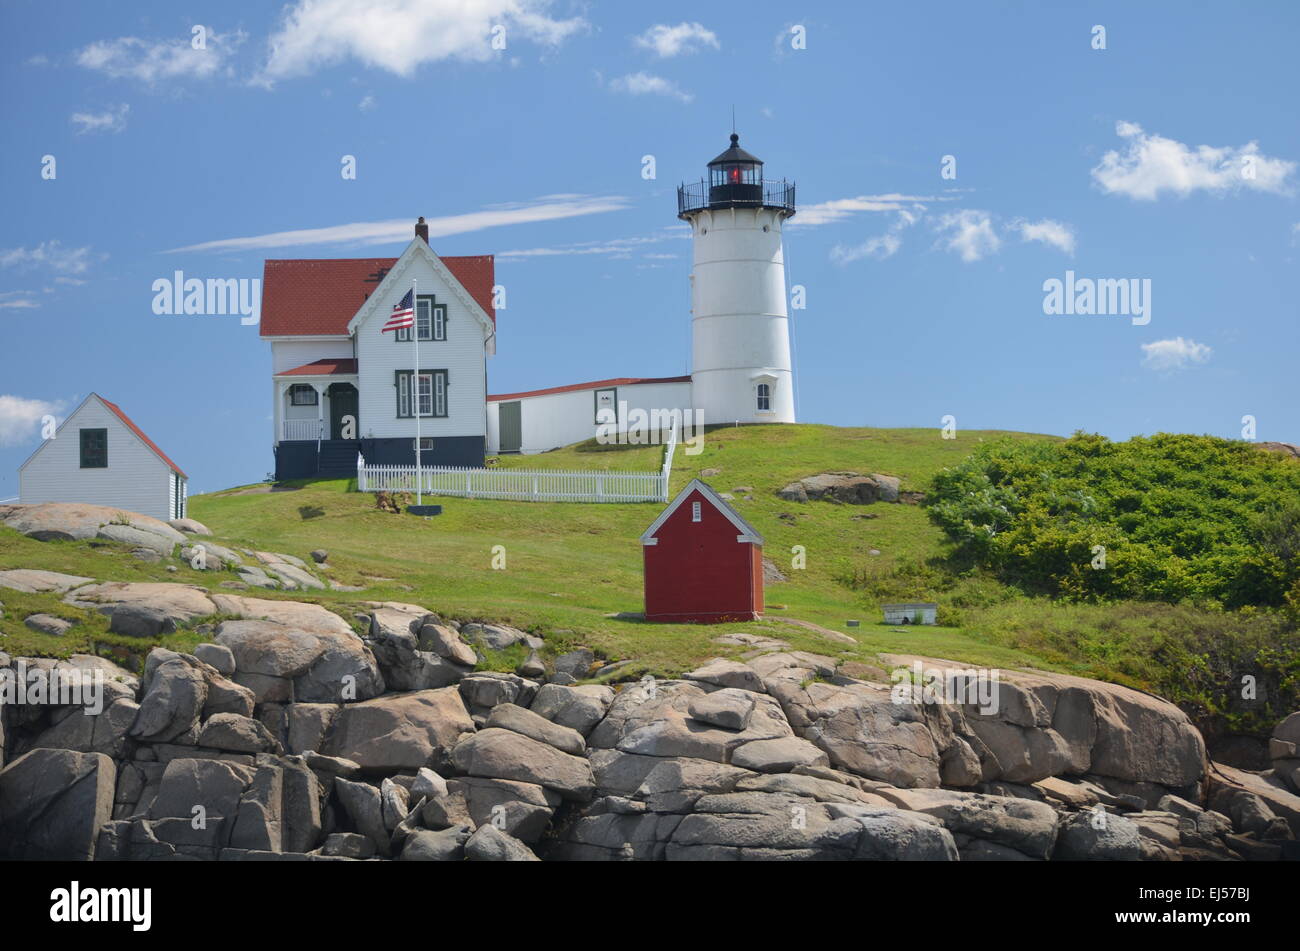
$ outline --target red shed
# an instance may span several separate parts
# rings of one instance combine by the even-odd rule
[[[762,537],[709,486],[695,478],[675,497],[641,537],[644,556],[645,618],[652,621],[710,623],[758,619],[763,609]]]

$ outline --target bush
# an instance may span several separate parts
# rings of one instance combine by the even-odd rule
[[[989,569],[1003,580],[1029,591],[1075,600],[1130,598],[1171,602],[1211,599],[1230,608],[1244,605],[1283,606],[1300,575],[1300,464],[1248,444],[1205,436],[1159,434],[1114,444],[1102,436],[1078,433],[1063,443],[999,441],[982,444],[962,462],[937,474],[925,502],[930,517],[955,545],[954,556]]]

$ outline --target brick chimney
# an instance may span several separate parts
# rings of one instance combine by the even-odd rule
[[[428,227],[423,216],[420,216],[415,226],[415,233],[416,237],[423,239],[427,246],[429,240],[429,232]]]

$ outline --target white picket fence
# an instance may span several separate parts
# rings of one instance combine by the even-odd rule
[[[609,470],[579,471],[501,468],[422,467],[420,489],[424,494],[470,498],[527,501],[578,502],[663,502],[668,500],[669,482],[678,433],[674,426],[665,445],[664,462],[659,472],[640,472]],[[370,492],[387,491],[416,492],[416,466],[370,465],[358,457],[357,490]]]

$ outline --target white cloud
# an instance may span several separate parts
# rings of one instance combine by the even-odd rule
[[[616,91],[637,95],[661,95],[675,98],[684,103],[693,101],[693,95],[682,90],[673,82],[662,77],[644,72],[639,72],[612,79],[609,87]]]
[[[192,45],[192,36],[188,34],[166,39],[146,39],[130,36],[90,43],[77,54],[76,62],[83,67],[101,72],[113,78],[131,78],[150,84],[163,80],[173,80],[186,78],[205,79],[219,73],[234,51],[248,36],[240,31],[222,34],[208,31],[204,39],[204,49],[195,49]]]
[[[495,205],[476,212],[426,219],[431,239],[509,225],[542,222],[621,210],[627,208],[627,199],[619,196],[550,195],[529,202]],[[317,244],[372,245],[410,242],[413,236],[413,219],[404,218],[382,221],[364,222],[209,241],[169,250],[173,252],[254,250]]]
[[[1213,351],[1209,346],[1181,337],[1163,340],[1140,345],[1144,354],[1143,365],[1157,371],[1166,371],[1184,369],[1191,366],[1207,362]]]
[[[935,226],[941,236],[940,240],[946,248],[959,254],[963,261],[972,262],[998,252],[1001,246],[1001,239],[995,231],[990,213],[982,210],[966,209],[941,216]]]
[[[13,395],[0,395],[0,446],[15,446],[23,444],[36,434],[44,416],[58,414],[65,405],[61,402],[52,402],[36,399],[31,399]]]
[[[358,105],[359,110],[363,112],[372,111],[376,105],[376,101],[373,95],[365,95],[360,101]]]
[[[122,131],[126,126],[126,122],[130,109],[129,104],[121,104],[115,107],[111,107],[100,113],[77,112],[71,115],[70,120],[77,126],[76,133],[81,134],[104,131],[114,133]]]
[[[1023,241],[1038,241],[1055,247],[1067,254],[1073,256],[1076,245],[1076,236],[1071,226],[1049,219],[1033,222],[1022,219],[1018,219],[1012,223],[1012,227],[1018,230]]]
[[[1297,166],[1295,162],[1263,156],[1254,140],[1240,147],[1189,146],[1175,140],[1144,132],[1136,123],[1121,121],[1116,124],[1116,133],[1128,142],[1125,151],[1108,151],[1091,171],[1092,178],[1104,192],[1142,200],[1155,200],[1163,191],[1183,196],[1199,190],[1220,194],[1245,189],[1282,194],[1289,193],[1289,178]]]
[[[491,60],[500,52],[492,48],[494,28],[505,40],[508,48],[521,39],[553,47],[588,25],[582,18],[556,19],[548,15],[552,0],[298,0],[285,14],[281,27],[270,39],[269,56],[261,78],[265,81],[304,75],[349,59],[406,77],[423,64],[448,60],[480,62]]]
[[[22,247],[5,250],[0,250],[0,267],[14,267],[25,270],[38,269],[47,269],[60,274],[81,274],[86,272],[92,262],[92,253],[90,247],[66,248],[56,239],[39,244],[31,249]]]
[[[40,307],[39,302],[34,299],[31,291],[9,291],[0,293],[0,309],[28,309]]]
[[[886,234],[873,237],[856,246],[835,245],[829,254],[833,261],[843,264],[866,257],[883,260],[893,256],[902,245],[901,233],[921,219],[921,213],[900,209],[894,222]]]
[[[665,58],[698,52],[706,47],[721,49],[716,35],[698,22],[683,22],[673,26],[661,24],[650,27],[647,31],[634,39],[635,44],[640,47],[652,50],[660,57]]]
[[[801,207],[790,223],[791,226],[810,227],[836,222],[862,212],[893,212],[922,203],[934,201],[948,201],[954,199],[932,196],[920,196],[892,193],[830,200]]]
[[[522,259],[567,256],[607,256],[613,259],[621,259],[630,258],[635,250],[643,246],[682,236],[674,233],[655,236],[620,238],[549,247],[541,247],[503,251],[495,254],[496,259]],[[676,258],[676,254],[642,254],[643,258],[659,259],[664,258]]]

